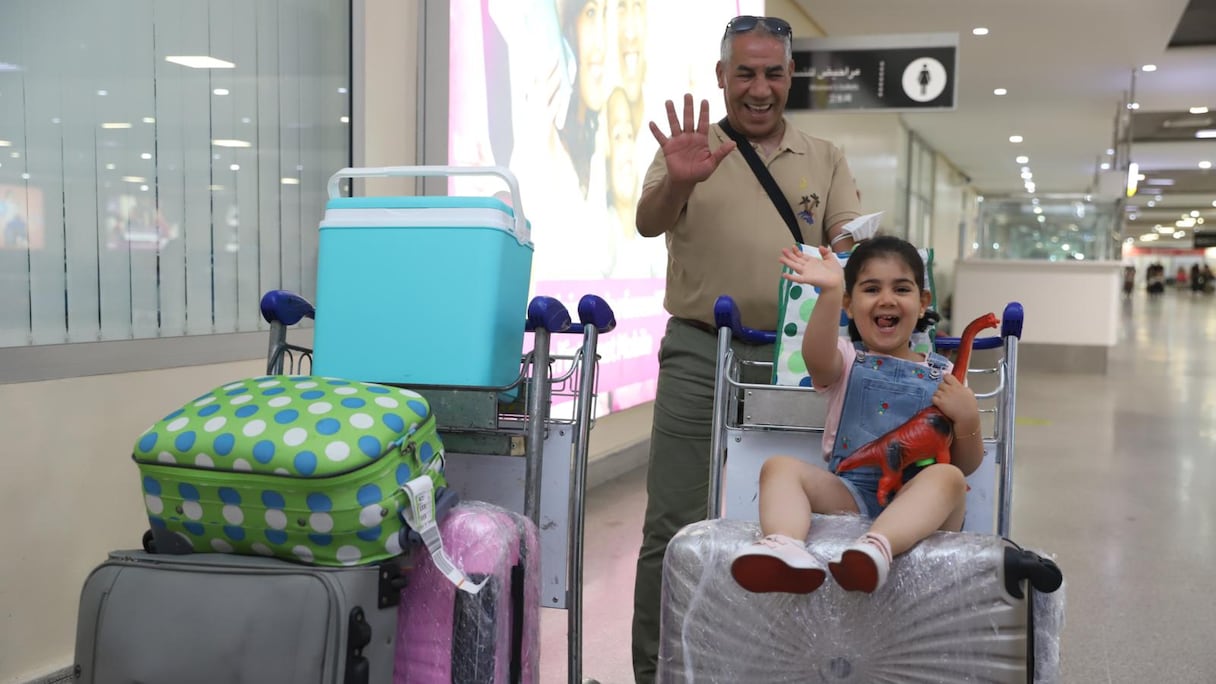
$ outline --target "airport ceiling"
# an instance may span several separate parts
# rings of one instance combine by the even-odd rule
[[[985,194],[1026,195],[1019,155],[1026,155],[1038,195],[1096,192],[1103,163],[1119,165],[1107,152],[1116,148],[1116,119],[1131,102],[1130,161],[1137,163],[1143,176],[1136,196],[1128,201],[1126,235],[1134,236],[1196,210],[1216,225],[1216,140],[1195,137],[1200,131],[1216,130],[1216,0],[850,0],[846,1],[794,0],[828,35],[832,37],[892,33],[958,33],[959,39],[957,108],[951,112],[905,113],[907,125],[948,158]],[[976,27],[988,28],[988,35],[972,35]],[[1020,144],[1009,142],[1014,134],[1024,137]]]

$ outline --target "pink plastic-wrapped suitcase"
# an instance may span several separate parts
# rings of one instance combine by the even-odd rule
[[[398,637],[395,657],[394,684],[508,684],[536,682],[539,676],[539,599],[540,591],[538,531],[533,523],[522,515],[482,502],[465,502],[455,507],[439,525],[444,547],[453,563],[475,583],[483,583],[475,595],[457,587],[426,557],[411,574],[398,608]]]

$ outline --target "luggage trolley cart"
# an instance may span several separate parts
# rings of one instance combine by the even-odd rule
[[[461,499],[484,501],[525,514],[538,526],[541,546],[541,606],[567,610],[569,682],[582,682],[582,578],[587,456],[596,395],[597,348],[598,334],[611,331],[617,322],[609,305],[596,295],[585,295],[577,306],[577,323],[562,303],[546,295],[533,298],[528,304],[523,329],[533,334],[533,348],[522,355],[513,380],[491,385],[398,382],[367,377],[374,381],[411,388],[428,398],[445,445],[445,472],[450,486]],[[324,368],[313,348],[288,341],[288,328],[306,318],[316,318],[316,308],[294,292],[269,291],[261,301],[261,312],[271,326],[267,368],[269,374],[298,374]],[[452,173],[494,173],[507,179],[513,193],[513,206],[519,208],[518,189],[511,174],[501,169],[454,169],[450,167],[397,167],[389,169],[345,169],[330,180],[330,198],[336,197],[338,177],[393,175],[446,175]],[[554,354],[550,351],[553,334],[581,334],[582,345],[569,354]]]
[[[737,307],[730,297],[723,296],[715,304],[715,321],[719,330],[711,454],[708,517],[747,520],[758,520],[758,484],[760,467],[767,458],[779,454],[791,455],[824,468],[821,446],[827,408],[826,399],[811,388],[741,382],[745,365],[771,370],[772,362],[750,362],[737,357],[730,346],[733,337],[755,342],[774,342],[776,333],[742,327]],[[968,377],[980,405],[985,456],[980,466],[968,478],[966,531],[1009,536],[1012,497],[1013,451],[1018,344],[1023,322],[1023,307],[1014,301],[1004,308],[999,336],[979,337],[974,341],[973,350],[993,350],[997,357],[990,367],[976,367],[977,354],[973,354]],[[957,349],[960,338],[938,336],[934,341],[937,351]]]
[[[1000,335],[975,341],[974,366],[970,380],[981,405],[986,464],[970,476],[965,530],[972,534],[933,534],[911,548],[891,566],[891,578],[874,596],[854,596],[832,581],[807,595],[752,594],[738,584],[730,573],[730,558],[758,536],[757,485],[760,466],[772,454],[792,455],[824,468],[821,449],[826,403],[813,389],[752,383],[752,376],[772,367],[769,363],[748,364],[731,352],[732,337],[739,335],[753,342],[772,341],[773,335],[742,329],[732,302],[720,300],[715,310],[719,345],[708,519],[685,527],[669,543],[665,558],[658,679],[661,684],[768,681],[913,682],[973,681],[1022,683],[1059,681],[1059,638],[1063,617],[1062,574],[1052,561],[1003,537],[1009,529],[1016,365],[1022,317],[1020,304],[1006,306]],[[824,564],[855,541],[870,523],[856,515],[819,515],[806,548]],[[958,340],[938,338],[938,350],[957,346]]]

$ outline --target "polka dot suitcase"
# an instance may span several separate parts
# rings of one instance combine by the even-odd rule
[[[401,514],[408,502],[400,486],[420,476],[428,476],[437,492],[444,486],[443,448],[427,401],[414,391],[381,385],[314,376],[266,376],[225,384],[165,416],[137,439],[133,456],[139,467],[154,548],[161,553],[215,552],[271,556],[322,566],[344,566],[373,563],[401,554],[407,529]]]

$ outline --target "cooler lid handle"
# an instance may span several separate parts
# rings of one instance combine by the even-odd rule
[[[514,215],[514,234],[520,245],[527,244],[530,240],[530,232],[527,225],[521,201],[518,182],[514,175],[508,168],[501,166],[392,166],[380,167],[343,168],[330,177],[327,187],[328,196],[331,200],[341,196],[339,184],[342,178],[391,177],[419,177],[469,175],[493,175],[502,178],[507,184],[510,194],[512,211]]]

